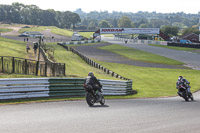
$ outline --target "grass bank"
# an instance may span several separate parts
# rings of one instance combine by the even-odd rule
[[[58,62],[67,64],[66,65],[66,75],[70,77],[83,77],[83,78],[87,76],[88,72],[92,71],[93,72],[94,72],[97,77],[101,79],[113,79],[117,80],[117,79],[110,76],[106,74],[100,70],[92,67],[85,63],[78,55],[74,54],[70,51],[66,51],[63,47],[59,46],[55,43],[47,43],[47,47],[51,47],[51,48],[55,49],[54,55],[54,59]]]
[[[11,56],[16,57],[27,58],[26,48],[26,44],[24,42],[20,41],[13,40],[0,37],[0,56]]]
[[[12,31],[12,29],[4,28],[0,28],[0,33],[3,33]]]

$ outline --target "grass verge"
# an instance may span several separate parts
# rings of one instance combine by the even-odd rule
[[[183,69],[175,69],[157,68],[139,67],[120,64],[102,62],[98,61],[101,64],[107,68],[118,73],[119,74],[125,77],[133,80],[133,90],[137,90],[138,94],[135,95],[125,96],[122,98],[136,98],[155,97],[172,96],[176,95],[177,90],[175,85],[177,80],[178,76],[182,75],[187,79],[190,81],[192,87],[191,90],[192,92],[196,91],[200,89],[200,71],[195,70]],[[117,98],[121,98],[123,97],[119,97]]]
[[[103,46],[105,47],[100,47],[100,49],[107,50],[112,52],[126,57],[127,58],[134,60],[146,62],[162,64],[173,65],[183,65],[184,63],[171,59],[167,58],[168,57],[159,56],[155,54],[149,53],[144,51],[138,50],[132,48],[126,47],[120,45],[114,44],[115,45]]]

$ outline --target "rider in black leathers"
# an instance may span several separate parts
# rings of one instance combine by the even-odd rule
[[[176,81],[176,86],[178,90],[178,82],[183,82],[187,89],[187,92],[190,93],[191,93],[190,90],[190,84],[189,86],[190,82],[186,79],[182,77],[184,76],[179,76],[177,83]]]
[[[101,91],[101,87],[102,87],[100,83],[94,75],[93,72],[89,72],[88,75],[88,76],[85,80],[85,84],[87,85],[91,85],[95,91],[98,90],[99,92],[103,92]]]

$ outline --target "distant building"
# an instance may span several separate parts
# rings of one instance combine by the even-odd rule
[[[199,39],[199,35],[198,35],[194,33],[189,33],[187,34],[186,34],[180,37],[182,39],[186,40],[190,40],[192,42],[199,43],[200,42]]]

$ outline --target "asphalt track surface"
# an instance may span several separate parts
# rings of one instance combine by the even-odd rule
[[[37,133],[35,132],[44,133],[103,133],[101,132],[110,133],[185,133],[189,132],[194,133],[200,133],[200,91],[194,94],[195,101],[191,102],[185,102],[181,97],[157,98],[140,99],[112,100],[106,100],[106,105],[102,106],[96,103],[94,107],[90,107],[87,105],[85,100],[77,101],[50,102],[42,103],[23,104],[13,105],[8,105],[0,106],[0,133]],[[190,57],[195,60],[193,64],[189,64],[196,68],[198,64],[195,66],[195,62],[197,62],[200,58],[196,59],[196,55],[195,57]],[[131,45],[134,46],[140,46],[138,45]],[[190,54],[193,56],[196,54]]]
[[[112,38],[106,38],[102,37],[102,40],[106,41],[113,44],[117,44],[133,48],[144,51],[159,55],[170,58],[175,60],[180,61],[186,64],[185,66],[189,67],[193,69],[200,70],[200,54],[191,52],[176,50],[164,48],[159,47],[149,46],[145,44],[137,44],[129,42],[126,44],[122,41],[113,40]]]
[[[185,67],[180,65],[170,65],[154,63],[138,61],[127,58],[118,54],[116,54],[112,52],[106,50],[102,50],[98,48],[105,46],[112,45],[112,43],[100,43],[100,44],[84,46],[80,46],[76,47],[76,51],[77,50],[85,55],[90,58],[99,60],[100,61],[114,63],[130,65],[146,67],[163,68],[179,69],[183,69],[187,67]]]
[[[102,106],[96,103],[94,107],[90,107],[87,105],[85,100],[77,101],[50,102],[44,103],[21,104],[17,105],[10,105],[0,106],[0,132],[3,133],[103,133],[101,132],[110,133],[188,133],[186,132],[195,133],[200,133],[200,93],[194,93],[195,101],[191,102],[185,102],[182,98],[178,97],[164,98],[141,99],[111,100],[106,100],[106,105]]]

